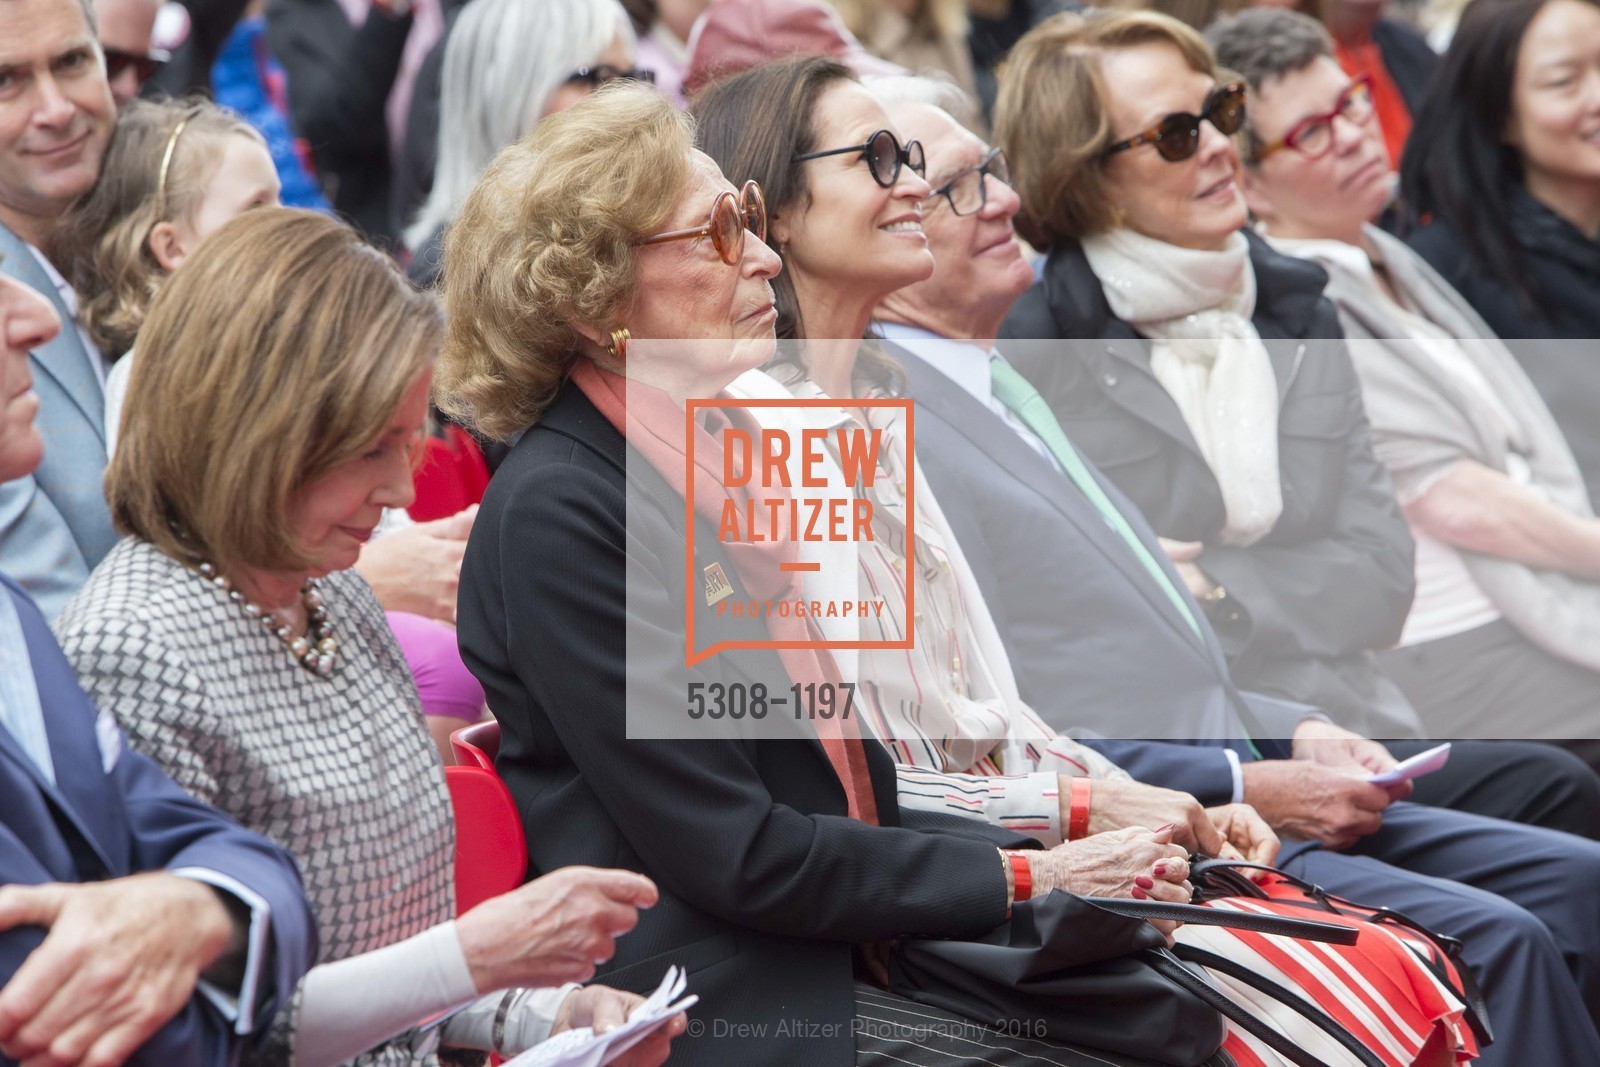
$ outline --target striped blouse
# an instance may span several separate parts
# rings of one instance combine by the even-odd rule
[[[877,475],[870,486],[853,485],[852,494],[872,501],[874,540],[861,542],[858,558],[861,598],[884,606],[861,620],[862,641],[898,642],[914,629],[911,649],[865,649],[858,654],[858,696],[868,722],[899,764],[898,786],[900,806],[951,812],[1001,825],[1029,835],[1050,846],[1061,842],[1060,781],[1062,776],[1128,777],[1106,758],[1049,728],[1021,698],[996,627],[965,559],[919,468],[914,469],[915,524],[909,569],[916,615],[906,618],[906,440],[903,408],[870,406],[855,413],[839,409],[808,409],[813,425],[880,429]],[[786,383],[797,398],[822,398],[823,391],[810,379]],[[838,459],[836,437],[826,438],[835,463]],[[884,395],[864,388],[861,397]]]

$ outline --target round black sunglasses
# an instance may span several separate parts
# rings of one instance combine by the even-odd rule
[[[912,139],[902,148],[895,134],[887,129],[875,131],[864,144],[807,153],[796,156],[796,161],[806,161],[830,156],[861,152],[868,163],[873,179],[882,187],[891,188],[899,179],[902,165],[909,166],[911,170],[920,176],[924,176],[926,167],[925,154],[920,142]]]

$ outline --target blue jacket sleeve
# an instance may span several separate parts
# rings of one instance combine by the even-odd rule
[[[91,825],[96,856],[75,865],[80,871],[86,863],[114,878],[152,871],[204,868],[224,874],[265,899],[272,914],[252,1036],[259,1039],[317,957],[317,930],[295,863],[286,851],[184,792],[151,761],[128,748],[117,732],[97,729],[97,714],[37,609],[13,582],[0,577],[0,596],[14,596],[47,721],[60,794],[49,803],[93,810],[52,815],[41,797],[46,791],[12,759],[0,755],[0,785],[19,802],[0,810],[0,884],[57,881],[75,866],[63,853]],[[235,1063],[242,1046],[231,1025],[199,995],[143,1048],[134,1062],[160,1067],[194,1064],[210,1066]],[[4,984],[45,936],[37,928],[0,932],[0,986]]]

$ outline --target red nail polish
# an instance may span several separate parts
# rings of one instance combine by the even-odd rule
[[[1143,900],[1147,898],[1147,895],[1145,891],[1137,886],[1135,886],[1130,891],[1131,896],[1135,899]]]
[[[1149,890],[1154,888],[1154,881],[1150,877],[1144,876],[1138,876],[1135,880],[1137,886],[1145,890]]]
[[[1170,823],[1158,828],[1155,832],[1157,835],[1173,829],[1176,824]]]
[[[1164,877],[1166,873],[1167,869],[1165,864],[1157,864],[1154,868],[1154,875],[1157,877]]]

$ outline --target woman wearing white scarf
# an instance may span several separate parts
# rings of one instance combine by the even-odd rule
[[[1056,42],[1034,76],[1061,64],[1061,54],[1097,54],[1097,75],[1057,109],[1039,109],[1020,88],[1000,98],[996,125],[1024,206],[1015,223],[1021,236],[1049,252],[1041,280],[1014,304],[1001,337],[1051,342],[1008,344],[1005,354],[1039,389],[1074,445],[1132,499],[1168,545],[1175,564],[1218,632],[1236,682],[1249,689],[1318,706],[1348,730],[1379,738],[1417,738],[1422,732],[1415,710],[1376,666],[1374,654],[1398,640],[1414,592],[1412,541],[1384,470],[1373,455],[1356,378],[1321,267],[1277,254],[1245,227],[1248,212],[1237,184],[1238,153],[1231,135],[1244,125],[1244,87],[1223,80],[1203,39],[1169,33],[1164,19],[1130,16],[1112,32],[1089,18],[1081,40]],[[1078,84],[1065,78],[1054,94]]]
[[[1183,248],[1123,227],[1087,238],[1081,244],[1090,265],[1100,279],[1113,313],[1152,340],[1151,371],[1176,403],[1221,489],[1227,516],[1220,538],[1228,544],[1251,545],[1269,532],[1282,514],[1282,500],[1278,466],[1278,385],[1265,347],[1250,318],[1255,309],[1255,278],[1244,236],[1230,233],[1220,251]]]

